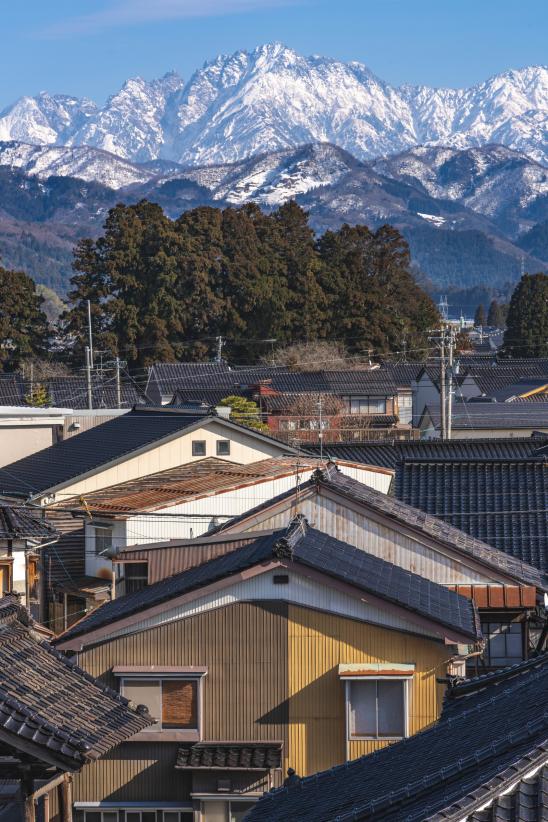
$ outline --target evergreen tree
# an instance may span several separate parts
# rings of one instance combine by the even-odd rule
[[[325,266],[324,287],[330,298],[330,334],[343,339],[352,353],[372,349],[377,353],[402,350],[404,340],[408,352],[417,357],[426,350],[428,332],[438,321],[437,311],[432,301],[416,284],[411,273],[409,251],[407,244],[399,232],[390,226],[383,226],[373,233],[365,226],[353,226],[343,225],[338,232],[326,232],[318,243],[319,251]]]
[[[260,431],[268,432],[268,425],[261,421],[260,410],[256,403],[241,396],[235,395],[231,395],[220,401],[219,406],[231,407],[230,418],[232,421]]]
[[[527,274],[523,276],[513,292],[510,302],[506,324],[506,330],[504,336],[504,352],[508,355],[515,357],[548,357],[548,275],[541,273],[533,275]]]
[[[487,325],[493,327],[500,329],[504,328],[506,320],[506,313],[505,306],[501,304],[495,299],[493,299],[490,304],[487,317]]]
[[[27,358],[43,356],[47,349],[49,341],[49,329],[46,317],[42,310],[42,298],[37,294],[34,281],[23,272],[10,270],[0,267],[0,368],[5,371],[16,371]]]
[[[475,312],[474,319],[474,326],[478,327],[487,325],[486,315],[485,314],[485,310],[483,304],[479,304]]]
[[[51,404],[51,400],[47,388],[44,384],[39,383],[34,385],[32,390],[24,398],[27,405],[34,407],[46,407]]]
[[[319,337],[325,336],[326,326],[327,298],[321,285],[322,273],[322,262],[316,250],[314,234],[308,223],[308,214],[292,199],[280,207],[272,216],[279,233],[279,256],[283,265],[287,296],[285,307],[283,327],[276,336],[291,342],[305,341],[309,342]]]

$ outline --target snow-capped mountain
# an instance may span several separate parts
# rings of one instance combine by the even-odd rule
[[[97,105],[86,98],[80,99],[64,95],[50,95],[45,91],[34,97],[21,97],[16,103],[0,112],[0,140],[7,141],[15,140],[38,145],[57,144],[63,145],[68,142],[73,133],[87,121],[97,114]]]
[[[115,190],[131,185],[147,182],[159,174],[156,169],[130,162],[108,152],[86,146],[76,147],[50,146],[40,146],[12,141],[0,143],[0,166],[20,169],[29,175],[45,179],[53,176],[78,178],[89,182],[93,181]]]
[[[331,142],[363,160],[404,151],[420,144],[444,145],[459,149],[498,143],[524,153],[539,162],[548,164],[548,67],[539,66],[504,72],[468,89],[439,89],[411,86],[394,87],[382,81],[360,62],[345,63],[320,56],[305,57],[277,43],[218,57],[197,71],[186,84],[175,73],[150,82],[139,79],[130,80],[100,108],[87,100],[44,94],[23,98],[0,114],[0,139],[39,144],[91,145],[133,161],[164,159],[188,165],[216,164],[240,161],[252,155],[291,148],[308,142]]]
[[[548,168],[519,153],[500,145],[489,145],[481,148],[466,149],[461,151],[445,147],[418,147],[401,154],[376,161],[372,165],[378,173],[422,188],[433,198],[454,201],[496,222],[505,233],[514,238],[548,215]]]

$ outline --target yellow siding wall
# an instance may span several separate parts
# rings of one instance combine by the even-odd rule
[[[289,738],[288,765],[302,776],[345,762],[345,715],[344,684],[339,680],[337,668],[339,663],[375,662],[414,663],[416,667],[410,690],[410,734],[415,733],[436,720],[441,710],[444,687],[436,683],[436,677],[447,675],[448,648],[439,643],[303,608],[290,605],[288,614]],[[349,758],[353,759],[388,744],[384,742],[355,741],[349,744]]]

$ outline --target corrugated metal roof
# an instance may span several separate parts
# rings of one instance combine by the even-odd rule
[[[200,497],[218,494],[263,481],[314,469],[319,461],[312,458],[281,457],[267,459],[244,465],[231,463],[215,458],[208,458],[112,486],[86,495],[86,508],[96,512],[130,513],[136,511],[151,511]],[[82,505],[79,499],[70,499],[60,504],[65,508],[74,507],[81,511]]]
[[[0,468],[0,492],[6,495],[36,495],[57,487],[104,465],[123,458],[136,451],[147,448],[192,426],[198,426],[214,418],[217,422],[245,432],[249,435],[269,440],[290,453],[295,453],[293,449],[266,435],[216,416],[212,417],[205,409],[202,413],[165,407],[159,408],[143,406],[129,412],[8,465]]]

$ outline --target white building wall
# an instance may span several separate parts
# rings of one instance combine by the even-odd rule
[[[216,494],[164,508],[157,512],[133,516],[125,520],[113,520],[99,515],[93,520],[96,525],[102,523],[113,526],[113,546],[117,551],[127,546],[172,540],[191,539],[202,535],[212,528],[246,512],[265,502],[296,487],[296,475],[289,475]],[[95,549],[95,530],[92,523],[86,522],[86,575],[103,577],[110,574],[113,565],[108,559],[97,555]],[[359,466],[339,464],[341,472],[380,491],[387,492],[392,478],[391,473],[383,473]],[[314,468],[300,473],[300,484],[309,480]]]

